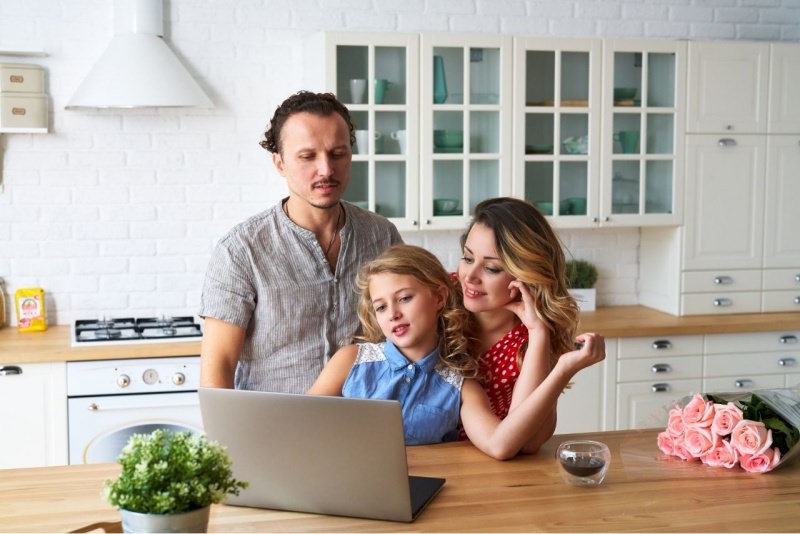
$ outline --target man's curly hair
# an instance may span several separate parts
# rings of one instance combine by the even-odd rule
[[[349,130],[351,148],[355,143],[354,126],[348,109],[331,93],[316,93],[309,91],[299,91],[286,99],[276,110],[262,139],[259,143],[262,147],[272,153],[281,153],[281,131],[288,118],[295,114],[305,112],[320,116],[329,116],[335,113],[339,114],[345,121]]]

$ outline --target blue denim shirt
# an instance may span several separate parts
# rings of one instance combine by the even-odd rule
[[[387,400],[397,400],[401,402],[406,445],[418,445],[457,440],[463,378],[459,373],[440,364],[438,348],[418,362],[410,362],[390,341],[382,343],[368,343],[358,344],[358,351],[355,362],[343,386],[342,396]]]

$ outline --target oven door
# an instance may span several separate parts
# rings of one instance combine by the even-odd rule
[[[197,392],[191,392],[83,397],[68,398],[69,464],[102,463],[115,462],[121,450],[127,443],[130,436],[135,433],[146,434],[158,428],[166,428],[176,431],[202,432],[202,423]]]

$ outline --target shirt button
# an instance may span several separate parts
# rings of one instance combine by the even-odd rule
[[[407,369],[412,370],[413,368],[413,364],[409,364],[407,367]]]
[[[411,379],[409,377],[405,377],[405,381],[406,383],[410,383]]]

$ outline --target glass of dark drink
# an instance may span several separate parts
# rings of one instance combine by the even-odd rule
[[[562,479],[569,484],[581,486],[595,486],[601,484],[607,472],[611,459],[610,451],[604,443],[588,440],[573,440],[560,443],[556,455],[559,464],[559,468]]]

